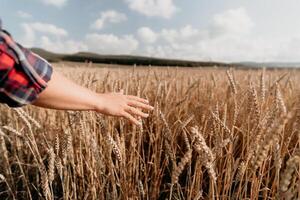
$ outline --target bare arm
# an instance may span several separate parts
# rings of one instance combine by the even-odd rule
[[[69,110],[92,110],[103,114],[121,117],[125,117],[133,123],[139,126],[139,122],[134,116],[147,117],[149,115],[139,110],[142,109],[147,110],[151,110],[154,108],[149,105],[147,100],[134,96],[128,95],[124,95],[121,93],[102,93],[104,94],[97,93],[80,86],[69,80],[59,73],[54,70],[53,71],[52,77],[48,84],[47,88],[40,94],[38,98],[33,104],[34,105],[41,107],[56,109]]]

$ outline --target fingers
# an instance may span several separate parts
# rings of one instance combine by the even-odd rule
[[[155,109],[151,106],[147,104],[137,101],[132,100],[128,102],[129,107],[130,106],[139,108],[148,110],[152,110]]]
[[[126,111],[131,113],[131,114],[146,118],[146,117],[150,116],[148,114],[143,112],[136,108],[128,106],[128,108],[124,110],[126,110]]]
[[[145,99],[135,96],[131,95],[127,95],[128,99],[136,101],[147,104],[150,102],[146,99]]]
[[[141,122],[140,122],[129,113],[128,112],[124,112],[123,115],[123,116],[133,123],[134,124],[138,126],[141,126],[142,125]]]

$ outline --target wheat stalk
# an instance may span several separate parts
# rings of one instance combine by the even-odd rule
[[[296,170],[300,163],[300,159],[299,155],[293,155],[287,162],[287,164],[285,169],[281,177],[280,186],[280,188],[281,192],[285,192],[288,191],[289,187],[289,186],[291,183],[292,178],[293,174]]]
[[[203,138],[202,134],[198,131],[198,127],[192,127],[191,132],[193,133],[194,139],[194,145],[193,145],[198,154],[204,154],[203,158],[205,159],[203,161],[205,166],[208,170],[208,172],[213,181],[215,182],[217,179],[216,173],[214,169],[214,164],[215,156],[212,151],[207,145],[204,138]]]
[[[260,94],[261,102],[264,102],[266,97],[266,93],[265,78],[265,67],[262,71],[260,78]]]
[[[48,149],[48,171],[47,171],[49,183],[51,186],[51,184],[54,179],[55,171],[54,172],[55,168],[55,154],[53,149],[52,147]]]
[[[282,95],[280,91],[279,84],[277,83],[275,84],[276,88],[276,94],[275,92],[276,100],[276,104],[280,109],[282,113],[283,111],[283,114],[286,114],[287,113],[287,109],[284,102]]]
[[[228,79],[229,80],[232,92],[232,93],[236,95],[237,94],[237,90],[236,85],[232,74],[228,69],[226,72]]]
[[[14,109],[18,114],[20,116],[24,116],[22,117],[26,118],[31,122],[38,128],[41,128],[41,126],[39,122],[38,122],[26,112],[21,108],[14,108]]]
[[[172,175],[172,184],[173,184],[177,183],[180,175],[184,169],[185,166],[191,161],[192,155],[192,149],[188,150],[190,151],[187,151],[181,159],[179,163],[175,169],[173,170]]]
[[[107,133],[106,139],[108,143],[111,147],[113,151],[113,152],[115,155],[117,159],[120,163],[122,163],[122,159],[121,152],[118,146],[111,136],[108,134]]]

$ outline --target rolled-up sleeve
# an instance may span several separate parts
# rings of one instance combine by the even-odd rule
[[[16,43],[9,34],[5,31],[1,30],[0,26],[0,103],[5,103],[11,107],[18,107],[33,103],[37,99],[39,95],[47,86],[47,84],[51,78],[52,72],[52,66],[44,59],[27,49]]]

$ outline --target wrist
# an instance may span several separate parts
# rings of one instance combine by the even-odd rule
[[[95,111],[100,112],[102,113],[104,109],[104,99],[103,94],[96,93],[92,96],[94,96],[93,99],[92,103],[91,107],[92,105],[92,110]]]

